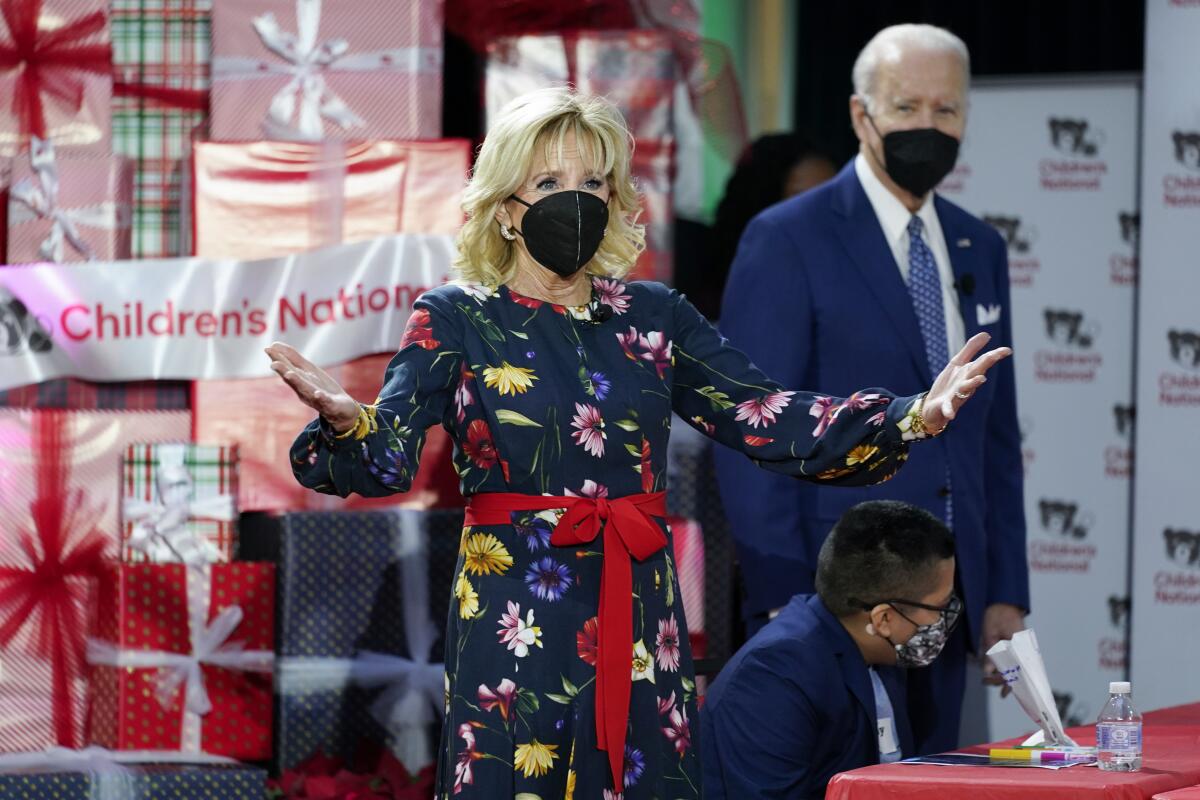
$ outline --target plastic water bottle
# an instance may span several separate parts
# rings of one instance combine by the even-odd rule
[[[1110,682],[1110,698],[1100,713],[1097,722],[1098,765],[1101,770],[1127,772],[1140,770],[1142,763],[1142,716],[1133,706],[1131,700],[1131,684],[1127,682]]]

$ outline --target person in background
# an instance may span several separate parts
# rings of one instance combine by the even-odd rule
[[[1012,343],[1006,247],[997,231],[932,191],[954,166],[966,125],[970,60],[964,42],[946,30],[926,25],[898,25],[882,30],[863,48],[854,66],[850,119],[860,144],[859,153],[831,182],[765,210],[749,224],[739,247],[722,304],[721,331],[759,367],[788,385],[822,386],[842,393],[870,380],[905,392],[926,384],[964,339],[986,330],[1001,346]],[[1013,367],[1010,361],[1000,366],[949,435],[913,454],[912,463],[894,481],[869,489],[834,492],[767,475],[717,450],[715,454],[721,497],[731,524],[746,587],[744,617],[751,632],[796,593],[812,591],[817,554],[827,530],[846,508],[865,499],[888,498],[910,502],[939,516],[956,534],[959,584],[967,618],[933,668],[909,673],[910,709],[918,753],[944,751],[957,746],[969,650],[979,654],[1021,629],[1029,598],[1022,469]],[[1002,684],[994,666],[984,661],[985,681]]]
[[[708,319],[719,319],[721,296],[743,231],[752,218],[767,207],[817,186],[833,177],[837,171],[836,162],[799,133],[775,133],[760,136],[746,148],[727,183],[712,226],[702,232],[706,246],[697,254],[704,266],[702,270],[690,271],[685,263],[680,265],[677,286]]]
[[[914,753],[905,706],[903,668],[927,665],[937,657],[960,616],[962,603],[954,594],[955,546],[953,535],[936,517],[920,508],[894,501],[868,501],[849,509],[823,543],[817,563],[816,594],[799,594],[735,655],[716,680],[701,711],[701,745],[706,799],[712,800],[795,799],[824,798],[827,783],[836,773],[878,763],[891,763]]]

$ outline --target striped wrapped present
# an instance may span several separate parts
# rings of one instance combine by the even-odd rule
[[[113,149],[135,162],[132,252],[134,258],[172,257],[190,253],[189,227],[184,214],[186,194],[183,189],[191,141],[206,134],[210,75],[210,25],[212,0],[112,0],[111,17],[114,80],[112,112]]]
[[[121,516],[122,559],[127,562],[182,562],[197,565],[232,561],[237,519],[238,447],[174,443],[130,444],[122,455],[121,489],[122,493]]]

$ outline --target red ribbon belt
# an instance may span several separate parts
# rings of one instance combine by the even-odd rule
[[[629,496],[617,499],[529,495],[513,493],[486,493],[470,497],[465,520],[467,526],[511,524],[510,513],[566,508],[551,537],[551,545],[566,547],[590,543],[603,531],[603,558],[598,619],[596,691],[595,689],[597,748],[607,752],[615,788],[622,788],[623,764],[632,680],[632,557],[642,561],[665,547],[668,540],[653,518],[666,516],[665,492]]]

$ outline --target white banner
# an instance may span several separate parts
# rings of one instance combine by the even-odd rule
[[[1139,459],[1135,493],[1132,681],[1136,707],[1143,709],[1200,700],[1200,634],[1200,498],[1192,456],[1200,449],[1200,271],[1196,262],[1200,246],[1200,87],[1193,77],[1200,73],[1200,3],[1181,0],[1151,0],[1147,4],[1145,88],[1142,146],[1143,263],[1138,334],[1138,441]]]
[[[1134,80],[1027,80],[980,84],[972,90],[967,134],[958,165],[939,191],[997,228],[1008,245],[1018,405],[1025,457],[1027,542],[1033,612],[1026,623],[1038,630],[1048,674],[1064,725],[1091,723],[1107,697],[1107,681],[1124,679],[1127,667],[1129,532],[1133,373],[1132,346],[1137,244],[1137,88]],[[990,740],[1014,736],[1034,727],[1014,699],[991,693],[987,701]]]
[[[455,250],[452,236],[403,234],[353,244],[339,245],[292,256],[245,262],[196,258],[17,266],[0,268],[0,390],[65,376],[101,381],[262,377],[272,374],[262,349],[276,339],[290,343],[318,365],[338,364],[363,355],[396,350],[416,296],[446,280]]]

